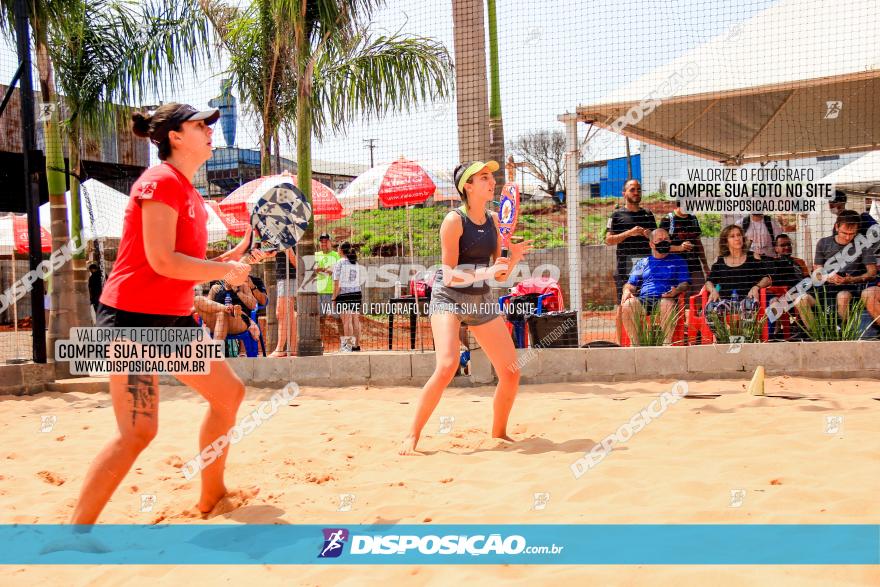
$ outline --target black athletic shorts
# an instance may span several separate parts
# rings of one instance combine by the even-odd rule
[[[336,298],[335,311],[340,314],[345,313],[360,313],[362,302],[362,292],[353,292],[351,293],[339,294]]]
[[[184,328],[199,327],[192,315],[177,316],[131,312],[121,310],[99,303],[96,313],[98,327],[136,328],[140,327],[169,328],[177,327]]]

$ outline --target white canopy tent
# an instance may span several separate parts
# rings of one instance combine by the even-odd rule
[[[852,193],[875,196],[880,196],[880,150],[869,153],[824,177],[823,181],[834,183],[837,188]]]
[[[94,179],[89,179],[80,185],[80,197],[84,239],[89,240],[96,238],[121,238],[124,213],[129,196],[114,189]],[[50,206],[48,202],[39,207],[40,223],[47,230],[51,230]],[[68,224],[72,223],[69,190],[66,194]]]
[[[81,209],[83,225],[83,236],[87,241],[107,238],[120,239],[122,235],[125,210],[130,197],[92,178],[82,183],[80,189]],[[206,205],[208,217],[207,229],[209,242],[224,240],[229,233],[228,228],[212,208]],[[49,203],[48,202],[39,207],[41,225],[47,230],[51,230]],[[72,223],[69,190],[66,194],[68,222]]]
[[[568,150],[578,155],[577,122],[583,122],[645,142],[729,165],[738,165],[875,150],[880,149],[880,57],[876,36],[880,21],[876,0],[851,0],[845,3],[820,0],[785,0],[607,96],[596,104],[577,106],[576,113],[558,117],[568,126]],[[827,209],[816,216],[800,216],[796,248],[810,263],[815,239],[826,234],[832,219]],[[573,156],[567,167],[578,162]]]
[[[607,96],[597,104],[578,106],[576,119],[649,143],[733,165],[880,149],[880,58],[876,36],[880,26],[880,13],[875,0],[851,0],[847,2],[829,2],[825,0],[784,0],[751,19]],[[614,122],[622,117],[627,121],[622,127]]]

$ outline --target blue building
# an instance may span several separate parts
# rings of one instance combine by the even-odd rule
[[[627,160],[626,156],[608,160],[581,164],[579,171],[579,180],[582,196],[586,198],[611,197],[621,197],[623,187],[628,178],[627,169]],[[641,172],[640,155],[636,154],[630,157],[632,168],[632,178],[641,181]]]

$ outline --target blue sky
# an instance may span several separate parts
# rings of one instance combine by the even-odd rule
[[[502,103],[507,140],[534,129],[563,129],[556,117],[580,104],[596,101],[618,88],[775,4],[773,0],[741,0],[721,2],[710,0],[645,0],[638,2],[616,2],[609,0],[552,0],[532,3],[497,0]],[[343,135],[326,137],[322,144],[315,141],[313,158],[369,164],[369,153],[362,139],[377,138],[376,162],[388,161],[402,155],[453,166],[457,158],[457,135],[454,102],[423,105],[418,111],[355,124]],[[453,50],[451,0],[430,5],[422,0],[394,0],[375,15],[371,28],[378,31],[397,31],[436,38]],[[219,91],[223,63],[216,63],[212,70],[196,71],[176,95],[161,96],[165,101],[178,100],[204,107]],[[0,49],[0,83],[8,83],[16,67],[14,47],[8,43]],[[258,147],[258,127],[246,118],[240,119],[237,142],[241,147]],[[613,143],[611,150],[623,150],[621,138]],[[282,151],[289,154],[293,149],[283,144]],[[223,143],[218,131],[216,143]]]

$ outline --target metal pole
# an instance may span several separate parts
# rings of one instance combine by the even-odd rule
[[[633,179],[631,156],[629,136],[625,137],[626,151],[627,173],[627,180]]]
[[[368,144],[366,146],[370,151],[370,168],[374,168],[374,150],[376,146],[375,143],[376,139],[370,138],[372,139],[364,139],[363,141]]]
[[[29,243],[29,266],[31,271],[35,271],[42,261],[41,232],[39,222],[39,181],[38,168],[31,159],[34,155],[36,150],[34,98],[31,71],[30,37],[27,0],[15,0],[14,9],[16,24],[17,52],[21,67],[20,86],[21,110],[21,125],[25,195],[28,221]],[[47,358],[46,345],[46,328],[44,312],[44,281],[38,278],[34,283],[31,291],[33,359],[35,363],[46,363]]]

